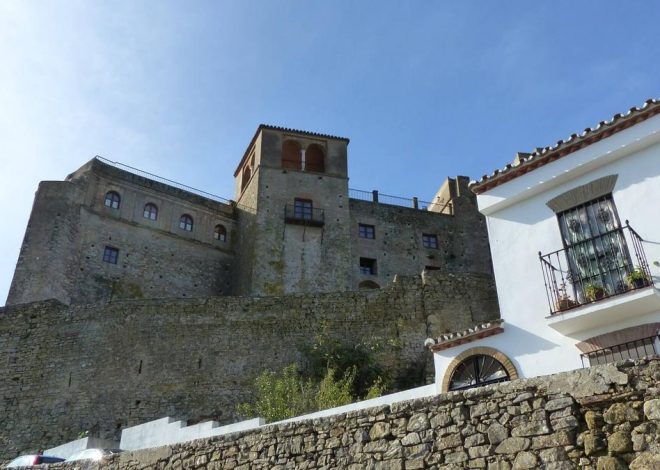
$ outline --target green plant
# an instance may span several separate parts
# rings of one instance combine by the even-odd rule
[[[278,373],[266,370],[254,380],[256,399],[253,403],[242,403],[237,406],[237,413],[242,416],[261,416],[269,422],[282,420],[309,412],[315,409],[314,397],[315,389],[313,382],[302,377],[296,364],[291,364]]]
[[[648,277],[646,273],[638,266],[627,275],[626,279],[629,284],[634,287],[638,287],[648,282]]]
[[[387,349],[400,349],[400,342],[395,339],[386,340],[380,337],[372,337],[361,341],[356,344],[349,344],[328,336],[323,332],[316,336],[315,343],[302,349],[305,359],[304,373],[318,382],[326,375],[328,370],[334,370],[337,377],[344,377],[350,370],[355,369],[355,378],[352,384],[351,392],[353,397],[363,397],[368,394],[371,386],[380,378],[384,391],[392,379],[383,367],[378,359],[381,353]]]
[[[606,289],[602,285],[594,283],[590,283],[585,285],[584,290],[585,295],[588,300],[592,301],[600,299],[604,297],[606,293]]]
[[[345,372],[342,378],[338,380],[335,377],[336,371],[333,369],[329,369],[321,381],[316,394],[316,408],[320,410],[349,404],[355,401],[352,392],[353,385],[357,371],[358,370],[354,367]]]
[[[238,404],[236,410],[239,415],[245,417],[262,416],[269,422],[277,421],[301,415],[315,411],[349,404],[360,400],[360,396],[354,395],[353,390],[357,372],[357,368],[353,366],[341,375],[334,369],[328,369],[319,381],[303,376],[296,364],[291,364],[278,373],[266,370],[255,379],[255,401]],[[384,380],[378,376],[368,388],[365,399],[378,397],[386,390]]]

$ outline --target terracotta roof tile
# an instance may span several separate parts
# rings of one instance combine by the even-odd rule
[[[501,333],[503,330],[502,326],[503,320],[499,319],[478,324],[464,330],[442,334],[436,339],[430,338],[426,339],[424,345],[434,351],[438,351],[450,348],[458,345],[467,343],[490,336]]]
[[[642,107],[633,107],[625,114],[617,113],[608,121],[602,121],[596,126],[592,128],[587,128],[580,134],[572,134],[566,139],[557,141],[556,145],[540,148],[536,148],[529,154],[521,153],[517,154],[513,164],[508,164],[502,169],[497,169],[490,175],[483,175],[481,179],[470,183],[471,189],[478,194],[504,183],[512,179],[565,156],[611,135],[634,125],[660,113],[660,100],[647,99]]]

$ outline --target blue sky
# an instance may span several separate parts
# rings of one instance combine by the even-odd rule
[[[5,224],[0,236],[0,304],[5,300],[38,181],[59,180],[97,154],[227,197],[233,197],[232,173],[259,122],[349,137],[350,187],[429,200],[446,176],[461,174],[476,178],[510,161],[516,152],[547,145],[660,94],[660,4],[649,1],[556,1],[552,2],[432,1],[149,1],[3,0],[0,4],[0,168],[4,183],[0,187],[0,204]]]

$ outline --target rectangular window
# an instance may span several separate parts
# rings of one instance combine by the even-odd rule
[[[372,225],[363,224],[359,224],[359,237],[362,238],[371,239],[375,239],[375,227]]]
[[[367,275],[376,275],[376,259],[364,258],[360,257],[360,273]]]
[[[119,250],[113,247],[107,246],[106,245],[104,250],[103,257],[103,261],[109,263],[113,264],[117,264],[118,260],[118,256]]]
[[[626,291],[626,277],[633,267],[627,245],[612,196],[610,194],[585,203],[558,214],[558,220],[568,263],[569,279],[580,303]]]
[[[294,204],[294,217],[300,220],[312,220],[313,216],[313,203],[311,200],[301,199],[295,199]]]
[[[438,247],[438,242],[437,235],[433,234],[422,234],[423,246],[426,248],[437,249]]]

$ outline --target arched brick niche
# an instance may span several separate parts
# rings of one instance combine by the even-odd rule
[[[489,347],[475,347],[464,351],[456,356],[448,366],[443,377],[442,388],[442,392],[448,392],[451,379],[458,366],[465,361],[475,356],[483,355],[491,357],[499,362],[504,368],[509,376],[509,380],[514,380],[518,378],[518,373],[512,361],[505,355],[496,349]]]
[[[294,140],[288,139],[283,142],[282,147],[282,168],[301,170],[301,147],[300,143]]]
[[[306,171],[319,172],[325,172],[325,154],[323,149],[320,145],[316,144],[310,144],[307,148],[305,154],[305,167]]]

